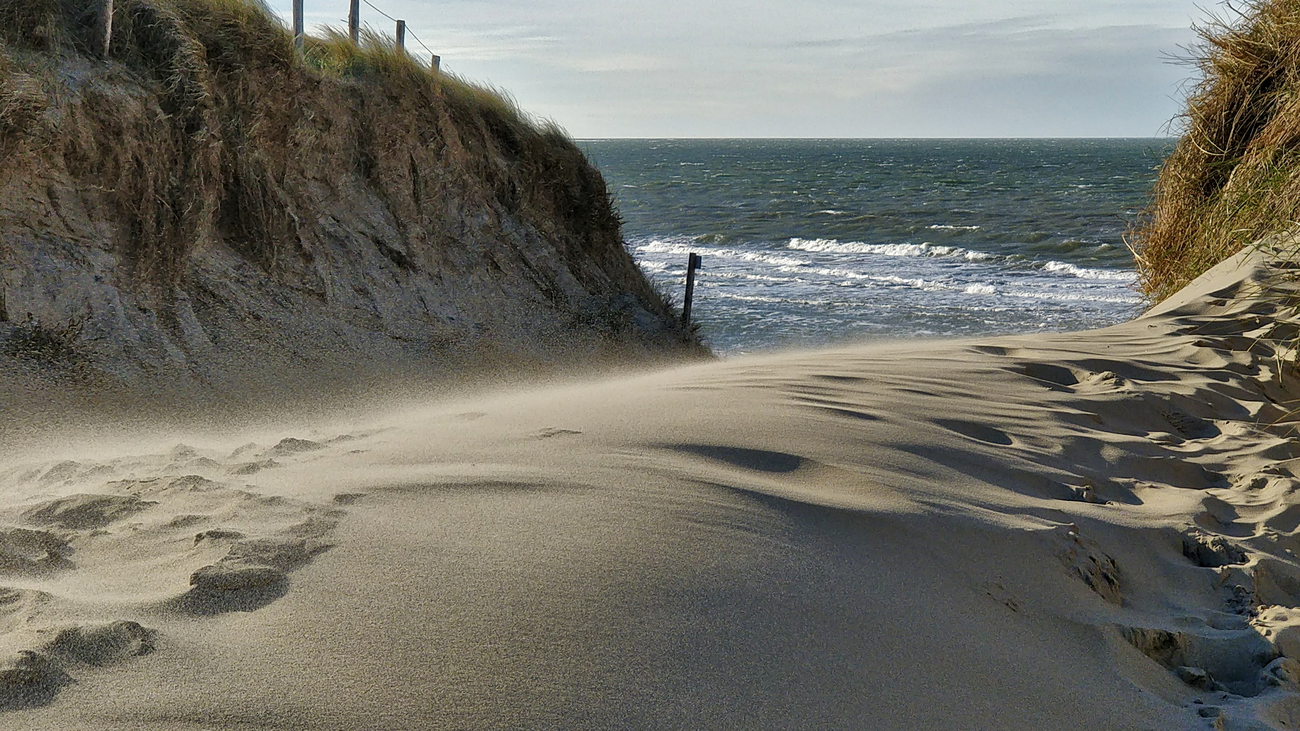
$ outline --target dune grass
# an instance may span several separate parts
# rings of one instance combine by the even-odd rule
[[[1293,232],[1300,217],[1300,0],[1255,0],[1227,9],[1228,16],[1215,18],[1199,29],[1200,41],[1191,58],[1202,78],[1189,93],[1179,143],[1160,171],[1152,202],[1141,223],[1131,234],[1143,290],[1152,300],[1162,300],[1229,255],[1264,238]]]
[[[60,129],[47,131],[44,150],[62,146],[64,160],[110,197],[129,222],[128,244],[140,278],[169,286],[182,276],[188,253],[215,235],[270,271],[300,252],[299,221],[312,215],[295,196],[294,179],[308,173],[290,151],[330,150],[339,164],[354,164],[376,187],[398,217],[412,222],[409,233],[417,247],[446,245],[432,224],[436,202],[419,191],[455,185],[549,237],[579,280],[599,281],[614,269],[636,268],[622,248],[621,223],[600,175],[562,129],[524,114],[507,94],[433,70],[396,46],[394,39],[366,28],[358,44],[333,28],[307,38],[300,53],[286,27],[261,0],[115,0],[111,63],[104,73],[126,73],[157,93],[161,125],[126,101],[83,96],[80,108],[60,110]],[[32,75],[42,73],[57,87],[55,67],[78,55],[93,65],[94,3],[89,0],[0,0],[0,152],[36,133],[41,112],[55,97],[33,92]],[[310,121],[323,115],[357,122],[325,128]]]

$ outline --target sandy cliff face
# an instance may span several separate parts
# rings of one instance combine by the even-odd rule
[[[528,124],[507,102],[456,81],[426,74],[387,49],[356,50],[318,42],[297,56],[283,30],[253,5],[131,0],[117,4],[117,34],[107,63],[84,53],[84,19],[51,11],[47,23],[0,48],[0,356],[28,370],[129,387],[217,386],[280,378],[303,371],[418,370],[491,352],[523,361],[618,352],[644,356],[696,349],[622,246],[619,222],[599,174],[560,132]]]

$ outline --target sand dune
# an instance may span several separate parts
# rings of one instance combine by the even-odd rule
[[[1300,718],[1300,450],[1292,427],[1297,389],[1287,345],[1300,321],[1277,303],[1290,286],[1262,254],[1230,259],[1144,319],[1095,332],[865,346],[747,358],[641,375],[380,408],[345,418],[206,430],[117,433],[96,428],[52,446],[29,442],[0,463],[0,644],[0,727],[31,729],[483,729],[498,728],[1199,729],[1297,728]]]

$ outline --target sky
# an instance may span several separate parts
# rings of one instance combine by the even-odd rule
[[[810,138],[985,137],[1152,137],[1178,133],[1170,124],[1182,108],[1183,92],[1196,70],[1177,61],[1197,41],[1192,25],[1206,21],[1205,5],[1178,0],[625,0],[371,0],[378,9],[407,22],[411,32],[442,58],[443,71],[507,91],[529,114],[554,121],[577,138],[803,137]],[[346,26],[348,0],[305,0],[306,26]],[[394,24],[362,2],[362,22],[391,33]],[[269,0],[270,7],[288,20],[292,0]],[[428,58],[420,43],[408,37],[407,47]]]

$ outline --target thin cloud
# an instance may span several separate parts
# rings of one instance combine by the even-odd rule
[[[1039,0],[1030,13],[1008,12],[1006,3],[989,0],[806,0],[797,4],[767,0],[623,0],[615,5],[599,0],[374,0],[389,13],[406,17],[412,28],[457,74],[508,89],[529,112],[553,119],[582,137],[653,136],[929,136],[1154,135],[1179,109],[1179,83],[1191,73],[1186,67],[1168,65],[1167,58],[1195,40],[1190,20],[1201,11],[1162,0]],[[345,0],[328,0],[339,7],[319,12],[347,13]]]

